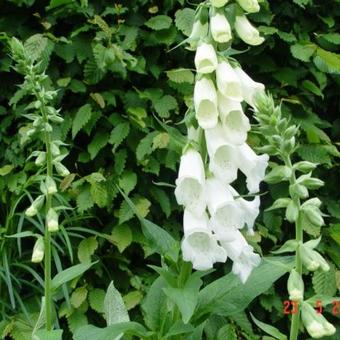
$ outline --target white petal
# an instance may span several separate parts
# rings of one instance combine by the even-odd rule
[[[197,151],[193,149],[189,149],[183,156],[182,154],[180,165],[178,177],[176,181],[176,185],[175,194],[178,204],[183,205],[189,209],[199,214],[201,214],[205,209],[206,204],[204,197],[204,191],[205,179],[203,162],[201,156]]]
[[[231,144],[240,145],[246,142],[247,137],[247,133],[250,129],[250,123],[248,118],[243,112],[241,104],[224,96],[219,93],[218,96],[218,106],[223,129],[224,129],[225,133],[226,140]]]
[[[211,44],[203,43],[202,44],[198,46],[195,57],[195,64],[197,72],[200,73],[205,74],[210,73],[216,70],[217,66],[217,58],[216,53],[214,48]]]
[[[235,23],[235,29],[239,37],[246,43],[253,46],[262,44],[264,40],[264,38],[260,36],[259,32],[258,31],[248,20],[246,16],[242,15],[243,16],[236,16]]]
[[[244,99],[247,103],[253,107],[254,107],[254,99],[255,95],[259,93],[264,91],[265,89],[264,85],[262,83],[256,82],[245,73],[240,67],[236,67],[234,70],[238,76],[242,87],[242,95]]]
[[[205,230],[209,233],[210,229],[208,226],[209,219],[207,213],[204,211],[201,215],[197,215],[187,209],[184,210],[183,221],[183,225],[184,233],[187,234],[191,233],[191,232],[199,230],[200,231]]]
[[[259,12],[260,8],[259,4],[257,0],[237,0],[238,4],[246,11],[249,13],[254,13]]]
[[[223,7],[226,3],[228,3],[229,0],[211,0],[211,5],[217,8]]]
[[[265,175],[265,171],[267,167],[269,158],[270,157],[266,154],[261,155],[257,155],[246,143],[237,147],[239,152],[238,153],[238,166],[242,172],[246,175],[247,179],[247,187],[250,193],[254,193],[259,191],[259,186],[260,182],[264,179]]]
[[[233,100],[238,101],[243,101],[242,94],[242,88],[238,77],[234,70],[228,62],[224,61],[218,64],[216,71],[216,78],[218,90],[222,93],[221,94]]]
[[[210,27],[212,36],[215,41],[221,43],[225,43],[231,40],[232,37],[230,25],[228,21],[224,15],[219,13],[217,13],[211,17],[210,22]]]
[[[205,130],[206,141],[208,152],[210,159],[209,168],[215,176],[225,183],[228,184],[234,181],[237,177],[237,165],[235,157],[237,152],[234,146],[229,143],[226,138],[226,134],[221,125],[219,124],[214,128]]]
[[[217,100],[217,96],[215,87],[212,81],[206,78],[202,78],[196,82],[194,92],[194,103],[196,115],[197,120],[199,125],[204,129],[212,128],[216,126],[218,119]]]

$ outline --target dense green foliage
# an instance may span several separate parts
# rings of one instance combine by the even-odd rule
[[[14,71],[8,43],[12,35],[21,40],[33,60],[40,61],[49,78],[43,82],[45,87],[59,89],[54,104],[65,121],[53,128],[54,137],[67,143],[68,156],[63,161],[71,173],[58,183],[61,203],[69,208],[60,219],[64,231],[54,238],[53,275],[79,263],[85,266],[55,293],[59,327],[64,330],[63,338],[85,339],[97,327],[110,326],[104,307],[105,292],[111,281],[122,296],[129,313],[130,320],[145,325],[129,324],[127,330],[138,337],[181,339],[199,339],[203,331],[206,339],[255,339],[262,331],[250,322],[249,309],[256,318],[278,327],[284,334],[288,334],[289,318],[283,314],[283,301],[288,299],[285,284],[288,278],[280,279],[291,267],[290,259],[268,259],[254,271],[253,280],[241,287],[228,265],[218,265],[214,273],[190,275],[190,268],[178,258],[178,246],[182,233],[181,209],[174,200],[173,187],[186,132],[184,117],[192,114],[193,70],[193,53],[182,46],[171,50],[191,33],[195,4],[181,0],[88,1],[56,0],[47,1],[23,0],[5,0],[1,6],[0,21],[0,185],[1,195],[0,230],[0,334],[17,339],[29,339],[39,314],[43,285],[43,267],[30,261],[34,241],[30,236],[43,228],[43,224],[25,216],[24,212],[39,189],[33,180],[37,170],[34,160],[27,157],[35,150],[40,150],[41,142],[37,139],[32,143],[25,139],[30,124],[24,114],[31,97],[17,86],[23,82],[22,76]],[[332,264],[329,272],[316,271],[306,284],[306,296],[320,295],[328,319],[336,323],[331,303],[340,288],[340,208],[339,177],[340,99],[340,0],[285,0],[261,2],[261,13],[250,15],[267,41],[263,45],[249,49],[240,41],[235,43],[235,57],[253,78],[264,83],[273,96],[282,103],[282,113],[300,127],[298,159],[319,163],[316,175],[326,183],[317,193],[323,203],[326,225],[322,229],[311,223],[304,223],[305,232],[313,237],[323,236],[318,249]],[[295,234],[283,211],[271,210],[263,212],[257,222],[255,235],[247,239],[261,255],[267,256]],[[287,196],[288,188],[285,183],[263,185],[263,210],[271,205],[275,199]],[[248,140],[254,147],[266,145],[260,134],[252,133]],[[118,335],[125,331],[123,327],[111,331]]]

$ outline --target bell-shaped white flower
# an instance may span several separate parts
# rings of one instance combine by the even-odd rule
[[[222,14],[217,12],[211,17],[210,22],[210,29],[212,36],[214,40],[215,41],[219,43],[225,43],[231,40],[232,38],[231,28],[229,23],[226,17]]]
[[[181,246],[184,260],[192,262],[194,270],[207,270],[211,268],[215,262],[225,262],[227,258],[226,252],[217,242],[216,238],[212,233],[208,227],[208,217],[205,211],[201,216],[192,213],[185,208],[183,221],[184,229],[184,238]]]
[[[211,5],[217,8],[218,8],[222,7],[226,5],[226,2],[227,4],[229,0],[211,0]]]
[[[237,177],[237,173],[236,152],[235,146],[231,145],[227,140],[225,136],[225,132],[219,123],[215,128],[205,130],[205,134],[208,153],[210,158],[209,168],[217,178],[226,184],[233,182]]]
[[[183,205],[189,210],[199,215],[202,214],[206,207],[206,204],[204,194],[205,179],[204,168],[203,162],[200,153],[190,147],[181,157],[179,170],[178,177],[176,181],[176,185],[175,194],[178,204]]]
[[[243,112],[240,102],[232,100],[218,93],[218,100],[219,116],[222,123],[222,126],[225,132],[225,137],[227,141],[231,144],[240,145],[245,143],[247,138],[247,133],[250,129],[250,123],[248,118]]]
[[[264,42],[264,38],[260,36],[259,32],[249,21],[246,16],[242,15],[243,16],[236,16],[235,23],[235,29],[239,37],[246,43],[254,46],[262,44]]]
[[[250,13],[254,13],[259,12],[260,8],[258,1],[259,0],[236,0],[241,7],[247,12]]]
[[[231,258],[233,262],[232,270],[234,274],[239,276],[240,280],[244,283],[246,282],[253,269],[259,265],[261,261],[261,259],[259,255],[253,252],[253,248],[247,242],[241,233],[236,229],[235,233],[237,237],[233,241],[229,242],[223,241],[220,242],[222,246],[227,252],[227,256]]]
[[[238,156],[237,160],[239,169],[243,172],[247,179],[246,178],[247,187],[250,193],[255,193],[259,191],[259,186],[260,182],[264,179],[265,175],[265,171],[268,165],[269,156],[267,154],[257,155],[246,143],[242,145],[237,147],[238,151]]]
[[[41,263],[44,257],[44,241],[43,237],[39,235],[34,245],[33,251],[32,253],[31,262],[36,263]]]
[[[26,209],[25,214],[26,216],[31,217],[35,216],[42,207],[45,200],[45,196],[43,195],[39,195],[32,203],[30,207]]]
[[[218,64],[216,71],[216,77],[217,87],[221,94],[233,100],[239,101],[243,101],[242,93],[242,89],[241,84],[239,78],[230,64],[226,61],[223,61]]]
[[[244,224],[246,224],[248,231],[249,234],[251,235],[255,234],[253,229],[254,225],[256,219],[259,214],[260,201],[260,197],[256,196],[250,201],[238,196],[239,196],[239,194],[233,187],[229,185],[229,190],[232,194],[233,195],[235,200],[238,202],[242,212],[242,216],[244,221]]]
[[[246,103],[254,107],[254,100],[255,96],[259,93],[264,92],[265,88],[263,84],[258,82],[256,82],[243,71],[240,67],[235,67],[234,70],[238,76],[242,87],[242,96]]]
[[[196,51],[195,58],[195,65],[197,72],[203,74],[207,74],[212,72],[216,70],[218,62],[216,52],[214,48],[211,44],[203,43],[198,46],[198,47]]]
[[[58,219],[59,217],[56,211],[52,208],[50,208],[46,216],[46,221],[49,233],[50,232],[55,232],[59,230],[59,224]]]
[[[207,129],[215,127],[217,123],[218,119],[217,99],[217,95],[215,87],[213,81],[204,77],[196,82],[194,90],[194,104],[195,108],[196,116],[198,123],[203,129]]]
[[[242,214],[239,204],[234,199],[232,193],[228,190],[228,186],[225,185],[215,177],[211,177],[206,180],[206,193],[208,209],[211,216],[210,223],[210,227],[217,235],[220,240],[230,240],[234,238],[234,234],[233,232],[235,228],[242,228],[244,223],[243,221]]]

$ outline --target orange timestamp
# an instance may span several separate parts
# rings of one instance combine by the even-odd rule
[[[292,314],[297,314],[299,311],[299,301],[286,300],[284,301],[283,302],[283,314],[287,315]],[[340,315],[340,300],[336,300],[332,301],[332,314],[335,315]],[[322,300],[317,300],[316,299],[314,308],[318,314],[322,314],[324,309],[323,306]]]

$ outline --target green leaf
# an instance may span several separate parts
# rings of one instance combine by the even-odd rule
[[[321,71],[326,73],[335,74],[340,74],[340,55],[332,52],[327,51],[319,47],[318,46],[316,53],[316,55],[313,60],[317,68]]]
[[[48,331],[43,329],[36,332],[35,335],[34,339],[37,340],[47,340],[45,339],[52,340],[62,340],[62,336],[63,330],[54,330]]]
[[[290,48],[292,54],[295,58],[304,62],[308,62],[310,59],[314,54],[317,48],[315,44],[307,42],[300,42],[293,45]]]
[[[257,326],[261,329],[268,334],[272,336],[276,339],[281,340],[286,340],[287,338],[287,336],[282,333],[276,328],[270,325],[260,321],[254,317],[252,313],[250,313],[252,319]]]
[[[153,150],[152,146],[154,137],[158,134],[158,131],[153,131],[145,136],[139,143],[136,150],[136,156],[138,161],[140,161],[144,159],[146,155],[147,155],[151,154]]]
[[[308,161],[315,163],[324,164],[331,164],[331,159],[328,153],[326,148],[320,145],[315,145],[312,144],[308,145],[301,145],[297,150],[297,152],[302,159]]]
[[[94,288],[96,289],[91,290],[88,295],[88,300],[91,308],[97,312],[100,313],[104,313],[104,305],[105,291],[102,289]]]
[[[77,195],[77,206],[80,213],[81,213],[93,207],[94,205],[94,201],[93,201],[89,186],[85,186],[87,187]]]
[[[294,264],[294,257],[268,257],[263,259],[261,264],[253,270],[245,284],[242,284],[237,276],[232,273],[230,273],[208,285],[199,293],[199,301],[197,309],[194,316],[195,320],[200,320],[212,313],[223,316],[228,316],[244,310],[248,306],[251,301],[271,287],[273,283],[286,273],[291,270]]]
[[[178,29],[186,36],[189,36],[191,33],[195,17],[195,10],[187,8],[186,8],[178,10],[175,14],[175,24]]]
[[[73,3],[73,0],[51,0],[48,7],[46,8],[49,10],[53,9],[57,7]]]
[[[74,139],[77,134],[86,124],[90,119],[92,114],[92,108],[90,104],[85,104],[78,110],[72,124],[72,138]]]
[[[319,87],[313,83],[314,82],[308,80],[304,80],[302,83],[303,87],[312,93],[323,98],[323,94]]]
[[[130,130],[130,125],[128,122],[125,122],[118,124],[111,132],[110,138],[109,138],[108,142],[113,145],[113,147],[112,152],[115,153],[115,151],[117,148],[124,140],[128,135]]]
[[[175,69],[167,71],[166,73],[169,79],[170,80],[176,83],[186,83],[193,84],[194,82],[194,75],[192,71],[188,69],[180,68],[179,69]]]
[[[280,254],[288,252],[295,252],[297,248],[298,244],[298,243],[294,238],[293,240],[289,240],[284,243],[278,250],[271,251],[271,253],[276,254]]]
[[[321,270],[318,270],[313,273],[313,276],[312,281],[314,290],[316,294],[329,296],[333,296],[336,294],[337,290],[334,267],[335,266],[331,265],[330,270],[326,272]]]
[[[104,301],[104,313],[107,325],[107,327],[118,323],[130,321],[129,316],[121,295],[112,282],[111,282],[107,290]]]
[[[125,224],[122,224],[115,227],[112,232],[112,237],[111,237],[113,242],[118,248],[119,252],[121,253],[132,243],[133,239],[131,230],[129,226]]]
[[[340,34],[338,33],[327,33],[325,34],[320,34],[319,37],[321,37],[331,43],[336,45],[340,45]]]
[[[177,100],[172,96],[170,95],[166,95],[161,98],[154,101],[154,106],[156,111],[162,119],[163,118],[168,118],[170,115],[170,111],[179,109],[178,108]]]
[[[127,158],[127,153],[126,149],[122,149],[115,153],[114,158],[114,168],[117,175],[121,175],[125,167]]]
[[[171,203],[169,198],[165,191],[154,186],[151,189],[151,194],[152,196],[155,200],[161,207],[162,210],[166,216],[167,217],[169,217],[171,213]]]
[[[58,289],[61,285],[68,282],[81,275],[86,271],[94,264],[97,262],[93,262],[95,263],[84,263],[72,266],[55,275],[52,281],[51,287],[53,291],[54,290]]]
[[[227,340],[225,339],[232,340],[237,340],[238,338],[234,328],[231,324],[228,324],[219,329],[217,336],[217,340]]]
[[[172,20],[169,16],[163,15],[158,15],[156,16],[151,18],[146,22],[145,23],[146,26],[154,30],[160,30],[170,28],[171,24],[172,24]]]
[[[312,0],[294,0],[292,1],[300,6],[300,7],[305,8],[305,6],[312,3]]]
[[[118,338],[122,334],[133,335],[141,339],[145,338],[149,335],[147,331],[141,324],[134,322],[124,322],[122,323],[115,324],[105,328],[100,328],[90,325],[85,326],[78,329],[75,333],[73,337],[74,340],[82,340],[86,339],[97,340],[112,340]]]
[[[46,38],[41,34],[35,34],[30,37],[25,41],[24,46],[25,49],[28,54],[33,61],[35,61],[40,58],[45,50],[46,50],[48,42],[48,39]]]
[[[91,182],[90,192],[93,200],[100,208],[104,208],[108,203],[108,197],[107,184],[103,183],[93,182],[92,184]]]
[[[88,324],[88,321],[86,315],[83,313],[85,312],[80,310],[80,309],[76,309],[70,316],[67,316],[67,320],[68,326],[70,330],[73,334],[80,328]]]
[[[14,168],[14,166],[12,165],[4,165],[6,166],[2,166],[0,169],[0,176],[5,176],[12,172],[12,171]]]
[[[193,314],[197,304],[198,300],[198,296],[199,290],[203,282],[200,278],[201,274],[200,272],[196,272],[191,275],[185,284],[183,288],[178,288],[168,287],[163,289],[165,293],[178,307],[180,311],[182,316],[182,320],[185,324],[188,323]]]
[[[74,308],[79,308],[81,304],[85,301],[87,297],[88,291],[85,287],[77,287],[73,292],[71,296],[70,302]]]
[[[119,179],[119,185],[125,193],[126,194],[128,195],[136,186],[137,182],[137,176],[134,172],[130,171],[125,171]]]
[[[102,148],[105,147],[108,142],[109,138],[109,133],[97,132],[95,136],[91,142],[88,146],[88,152],[90,153],[91,159],[92,160],[94,159]]]
[[[85,263],[86,264],[91,262],[91,257],[94,253],[95,251],[98,247],[98,241],[97,241],[95,236],[92,236],[81,241],[78,247],[78,258],[81,263]]]

